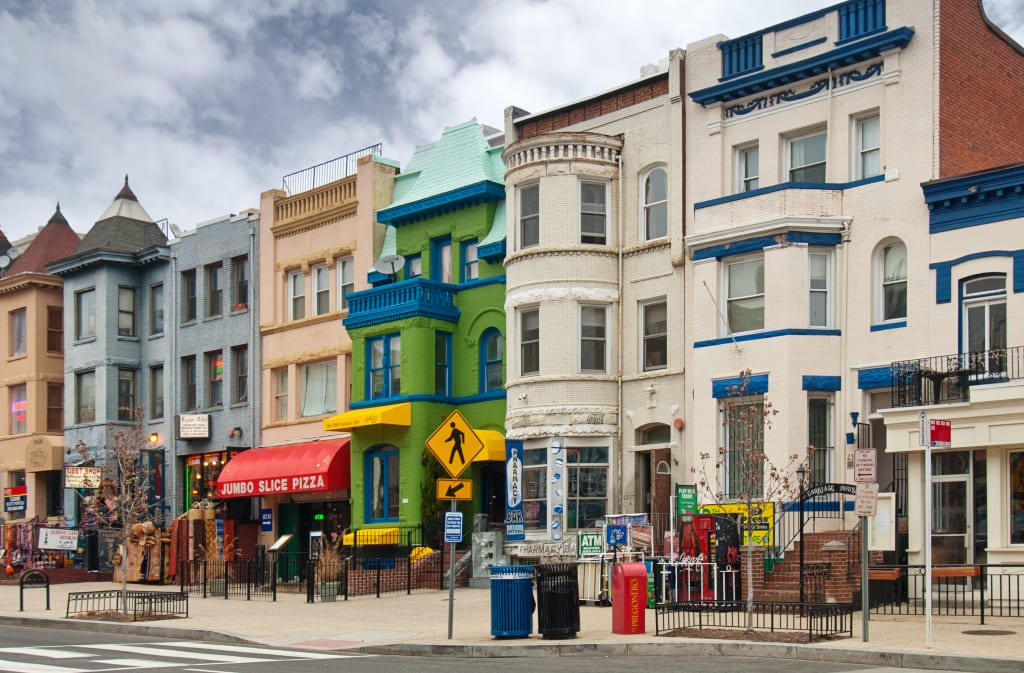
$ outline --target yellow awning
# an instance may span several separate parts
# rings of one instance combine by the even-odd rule
[[[484,444],[484,448],[475,456],[473,462],[492,461],[504,462],[506,460],[505,441],[505,436],[496,431],[490,430],[481,430],[479,429],[474,431]]]
[[[359,427],[378,425],[411,426],[411,402],[354,410],[328,418],[323,421],[322,426],[325,431],[343,431]]]

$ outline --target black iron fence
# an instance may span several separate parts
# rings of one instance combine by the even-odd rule
[[[916,406],[968,401],[970,386],[1024,378],[1024,347],[1009,348],[936,356],[911,360],[896,361],[891,364],[892,407]]]
[[[282,182],[284,190],[291,196],[319,187],[355,174],[357,169],[358,161],[361,157],[382,153],[382,144],[378,143],[356,151],[284,176]]]
[[[131,621],[169,617],[188,617],[188,594],[183,592],[163,592],[130,590],[126,591],[114,589],[88,592],[70,592],[68,596],[66,616],[80,615],[103,619],[115,618],[119,615],[127,615]]]
[[[966,616],[978,616],[982,625],[987,617],[1024,617],[1024,565],[1001,565],[934,566],[932,574],[931,599],[933,615]],[[874,614],[923,615],[926,610],[926,575],[924,566],[912,565],[872,566],[869,570],[869,605]]]
[[[750,628],[759,631],[787,631],[807,634],[808,642],[838,636],[852,637],[853,606],[836,603],[805,603],[754,601]],[[665,603],[657,605],[655,609],[656,635],[670,635],[676,631],[686,629],[746,629],[748,625],[747,604],[741,601],[699,601],[680,603]]]

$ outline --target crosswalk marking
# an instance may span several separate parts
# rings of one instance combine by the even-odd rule
[[[114,659],[94,660],[100,663],[118,668],[136,669],[155,668],[162,668],[167,667],[168,662],[155,660],[137,659],[125,658],[127,659]]]
[[[70,668],[30,662],[15,661],[0,659],[0,671],[7,673],[80,673],[82,669],[74,668]]]
[[[181,644],[193,649],[206,649],[225,652],[261,654],[306,659],[329,659],[340,658],[347,655],[328,653],[293,650],[274,649],[201,642],[181,641]]]
[[[189,659],[212,662],[229,663],[255,663],[273,661],[273,658],[259,657],[245,657],[229,655],[222,655],[211,652],[192,652],[172,650],[157,647],[137,646],[122,644],[86,644],[77,647],[106,650],[157,657],[170,658]]]
[[[91,654],[76,652],[50,647],[12,647],[10,648],[2,648],[0,651],[5,654],[14,654],[44,657],[54,659],[63,659],[78,658],[92,656]]]

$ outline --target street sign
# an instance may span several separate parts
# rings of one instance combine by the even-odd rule
[[[444,543],[461,543],[463,530],[463,515],[461,511],[445,512],[444,533]]]
[[[951,423],[949,420],[929,419],[929,432],[930,446],[933,448],[951,448]]]
[[[854,483],[870,483],[877,482],[877,453],[875,449],[871,448],[854,449]]]
[[[858,483],[854,508],[854,511],[857,517],[875,516],[876,512],[879,487],[878,483]]]
[[[472,500],[473,496],[472,481],[460,479],[447,479],[441,478],[436,480],[436,496],[438,500]]]
[[[426,440],[426,445],[453,479],[457,479],[467,466],[480,452],[484,447],[483,442],[463,416],[460,411],[456,409],[444,420]]]

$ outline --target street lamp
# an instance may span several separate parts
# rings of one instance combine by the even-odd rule
[[[805,548],[804,531],[804,503],[805,493],[804,488],[806,473],[806,468],[802,463],[796,471],[799,489],[799,526],[800,540],[799,563],[799,599],[802,606],[805,600],[804,575],[804,552]]]

